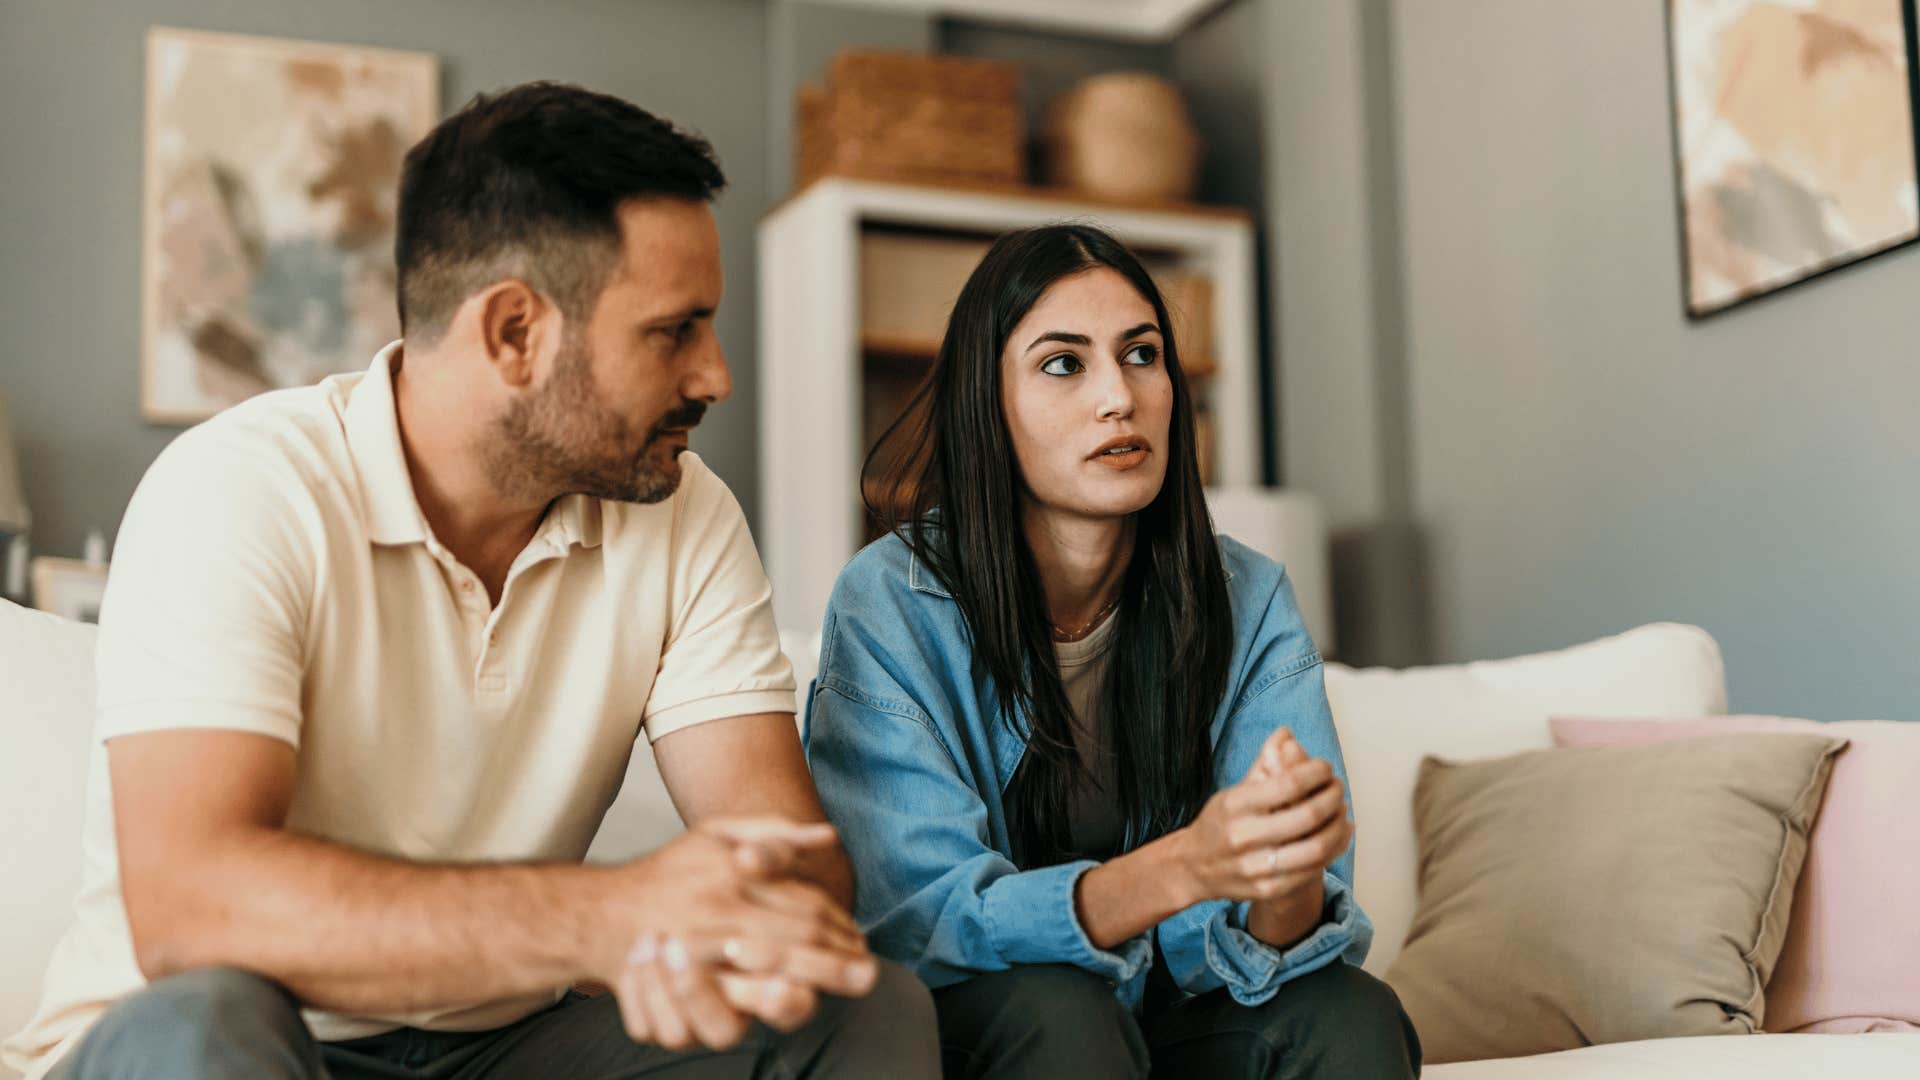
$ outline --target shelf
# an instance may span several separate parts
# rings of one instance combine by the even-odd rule
[[[861,349],[870,360],[879,359],[904,363],[912,362],[923,366],[931,365],[936,358],[941,344],[938,340],[864,333],[861,340]]]
[[[823,184],[855,182],[923,192],[936,195],[978,195],[1052,204],[1089,211],[1122,210],[1171,215],[1216,222],[1251,223],[1251,214],[1243,208],[1186,202],[1114,198],[1065,187],[973,181],[939,181],[905,180],[878,173],[868,174],[844,170],[817,179],[792,193],[770,212],[777,213]]]

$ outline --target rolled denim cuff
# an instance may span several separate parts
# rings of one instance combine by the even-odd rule
[[[982,902],[983,920],[1000,959],[1009,966],[1017,964],[1068,963],[1103,976],[1117,985],[1128,984],[1145,971],[1151,962],[1152,947],[1146,934],[1127,940],[1111,951],[1095,947],[1078,918],[1074,898],[1078,879],[1099,863],[1083,860],[999,877],[983,892]]]
[[[1371,937],[1371,925],[1353,901],[1349,887],[1330,872],[1324,876],[1325,897],[1322,921],[1307,937],[1283,951],[1255,937],[1246,927],[1252,905],[1246,902],[1220,906],[1213,914],[1205,936],[1206,965],[1222,980],[1235,1000],[1244,1005],[1259,1005],[1270,999],[1285,982],[1324,968],[1358,946],[1362,954]]]

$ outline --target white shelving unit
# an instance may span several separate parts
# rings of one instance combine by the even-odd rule
[[[861,230],[875,225],[978,235],[1066,220],[1100,224],[1135,249],[1211,278],[1213,285],[1213,353],[1219,366],[1207,391],[1215,430],[1214,484],[1235,487],[1259,484],[1261,440],[1253,226],[1245,215],[1217,209],[1148,209],[1087,203],[1041,191],[1027,193],[829,179],[814,184],[767,216],[759,226],[760,550],[773,584],[781,626],[811,633],[819,628],[838,571],[862,543],[866,530],[859,475],[865,456],[863,398],[866,359],[860,312]]]

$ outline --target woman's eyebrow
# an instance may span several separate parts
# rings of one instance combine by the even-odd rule
[[[1069,333],[1062,331],[1051,331],[1038,336],[1027,348],[1027,352],[1044,343],[1055,342],[1086,347],[1092,344],[1091,339],[1085,335]]]
[[[1061,331],[1051,331],[1038,336],[1027,348],[1027,352],[1042,344],[1051,342],[1088,347],[1093,343],[1088,336]],[[1156,323],[1146,322],[1130,328],[1117,335],[1115,339],[1117,344],[1147,333],[1159,333],[1159,328]]]

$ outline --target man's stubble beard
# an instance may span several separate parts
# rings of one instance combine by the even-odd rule
[[[679,447],[663,461],[654,456],[662,426],[672,422],[679,409],[655,426],[637,452],[628,454],[623,448],[634,445],[632,425],[602,404],[592,375],[590,351],[584,342],[569,334],[546,387],[513,402],[493,426],[485,449],[488,473],[497,490],[508,496],[547,499],[578,493],[594,498],[633,503],[655,503],[670,497],[680,484]]]

